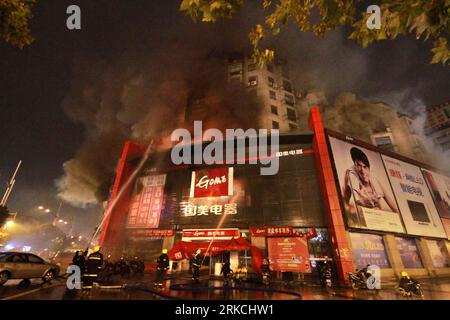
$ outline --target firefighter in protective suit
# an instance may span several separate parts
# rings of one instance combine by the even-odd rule
[[[99,274],[103,264],[103,255],[100,251],[100,246],[95,246],[93,251],[88,257],[86,263],[86,267],[83,284],[83,289],[92,289],[94,282],[97,282]],[[85,253],[87,254],[87,250]]]
[[[199,281],[200,273],[200,268],[202,263],[203,257],[201,254],[201,249],[198,249],[194,255],[193,254],[192,263],[192,267],[193,275],[192,280],[196,283],[200,282]]]
[[[163,280],[167,270],[168,270],[169,266],[169,257],[167,253],[167,249],[163,249],[162,252],[157,261],[157,269],[156,278],[154,284],[154,286],[162,287],[163,285]]]

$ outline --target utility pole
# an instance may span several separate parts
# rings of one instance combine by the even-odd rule
[[[6,206],[7,201],[15,184],[16,181],[15,178],[21,165],[22,161],[23,160],[20,160],[14,172],[14,173],[9,182],[6,190],[4,194],[0,203],[0,206]]]

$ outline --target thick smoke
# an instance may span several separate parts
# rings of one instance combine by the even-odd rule
[[[261,105],[256,96],[252,95],[239,84],[227,82],[227,61],[224,56],[213,54],[195,59],[188,64],[183,60],[176,63],[174,57],[161,58],[156,62],[167,67],[159,71],[152,61],[139,61],[134,58],[117,64],[109,65],[100,65],[94,68],[84,68],[80,66],[73,82],[71,91],[64,101],[64,109],[69,117],[74,121],[82,124],[86,130],[86,137],[75,157],[64,164],[64,176],[57,181],[61,197],[66,201],[76,205],[92,204],[105,199],[111,186],[116,164],[124,141],[128,139],[144,143],[153,138],[165,138],[176,128],[190,126],[184,122],[186,109],[190,104],[199,103],[208,111],[209,116],[204,121],[204,128],[213,127],[222,129],[229,128],[248,128],[252,126],[254,117]]]
[[[127,40],[131,37],[132,50],[124,51],[111,49],[103,60],[86,58],[77,62],[74,67],[72,84],[63,104],[64,109],[71,120],[82,125],[85,130],[85,138],[73,159],[64,163],[64,174],[57,182],[61,197],[72,204],[82,206],[96,203],[105,199],[113,180],[117,162],[124,141],[130,139],[144,143],[154,137],[165,137],[176,127],[184,126],[186,106],[196,100],[205,105],[212,116],[207,119],[207,126],[220,128],[229,127],[251,127],[260,107],[256,98],[240,87],[227,82],[223,53],[248,50],[247,32],[254,24],[262,21],[263,15],[250,4],[233,20],[215,24],[194,24],[178,12],[177,6],[169,5],[167,9],[157,3],[148,11],[166,10],[152,14],[162,18],[149,28],[147,20],[141,27],[135,11],[128,19],[134,33],[124,25],[114,38]],[[420,56],[421,61],[412,61],[416,49],[413,39],[408,45],[410,55],[404,56],[404,46],[394,46],[388,50],[380,48],[364,49],[353,43],[345,40],[346,32],[342,29],[332,33],[322,40],[309,33],[302,33],[290,24],[272,44],[280,56],[287,59],[290,75],[296,87],[305,96],[300,102],[300,118],[302,129],[307,130],[307,113],[312,106],[320,106],[323,110],[325,123],[331,128],[366,140],[372,130],[382,130],[389,114],[379,113],[377,100],[384,100],[386,92],[401,92],[406,88],[414,88],[414,93],[393,106],[400,111],[409,112],[410,101],[417,101],[423,95],[429,95],[429,88],[419,76],[415,78],[410,76],[418,62],[431,70],[422,72],[424,77],[431,76],[439,67],[428,65],[429,56]],[[415,109],[417,128],[423,127],[424,109]],[[137,47],[136,42],[144,43]]]

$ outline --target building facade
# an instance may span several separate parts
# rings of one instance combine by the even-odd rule
[[[425,133],[433,140],[435,144],[439,147],[445,152],[450,150],[450,100],[443,103],[432,107],[427,109],[427,120],[425,129]]]

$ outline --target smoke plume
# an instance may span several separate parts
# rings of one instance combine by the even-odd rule
[[[239,86],[227,82],[224,54],[235,51],[249,53],[247,32],[264,17],[256,4],[248,3],[242,13],[231,20],[214,24],[195,24],[178,12],[178,5],[147,2],[140,4],[151,8],[135,11],[111,10],[108,14],[122,14],[104,18],[114,21],[129,14],[119,28],[111,24],[111,39],[119,39],[105,43],[102,58],[90,58],[78,59],[73,68],[73,81],[63,103],[63,108],[69,118],[84,127],[85,137],[73,158],[63,164],[64,174],[56,181],[60,197],[74,205],[83,206],[96,203],[107,198],[124,141],[128,139],[144,143],[151,138],[167,136],[173,129],[184,125],[186,107],[198,100],[209,110],[208,127],[251,127],[261,107],[257,98]],[[303,95],[298,108],[301,127],[305,132],[308,111],[313,106],[321,106],[326,126],[366,140],[372,131],[383,130],[390,113],[379,113],[381,105],[377,100],[389,100],[385,93],[400,92],[409,87],[414,92],[397,103],[390,102],[398,111],[415,113],[417,129],[423,137],[424,103],[418,108],[409,109],[412,101],[419,101],[424,97],[430,99],[430,86],[425,80],[443,71],[437,66],[428,66],[429,56],[421,51],[414,39],[400,40],[395,44],[366,49],[346,40],[347,30],[340,29],[321,40],[310,33],[302,33],[294,26],[288,24],[279,37],[268,42],[288,63],[287,68],[297,90]],[[152,19],[150,28],[146,12],[151,12]],[[435,88],[434,92],[446,91],[441,88]]]

